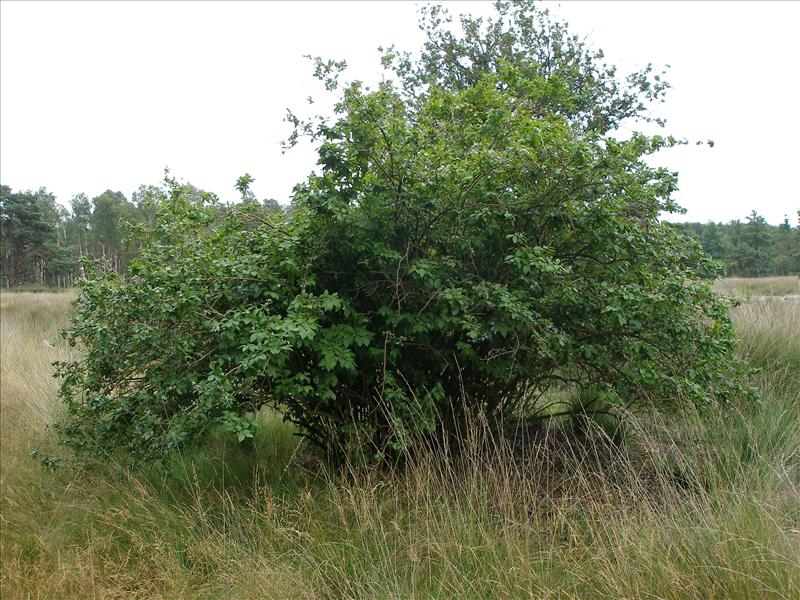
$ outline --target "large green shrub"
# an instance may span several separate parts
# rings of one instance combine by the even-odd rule
[[[343,88],[334,119],[296,125],[318,140],[321,171],[296,188],[290,212],[268,215],[251,203],[225,212],[212,200],[188,196],[174,183],[128,275],[98,273],[84,283],[69,339],[86,347],[82,360],[61,367],[69,417],[60,428],[69,446],[97,452],[123,447],[135,456],[158,457],[167,449],[197,442],[208,429],[221,426],[243,440],[252,435],[253,413],[263,406],[275,406],[310,440],[331,453],[355,441],[370,453],[402,452],[418,434],[442,435],[457,446],[459,425],[472,414],[541,416],[543,394],[556,387],[573,395],[577,409],[601,410],[637,406],[665,408],[729,398],[740,391],[728,306],[699,275],[717,269],[702,250],[659,221],[659,213],[679,210],[670,197],[676,186],[676,174],[647,165],[644,158],[675,140],[634,134],[627,140],[610,138],[575,114],[543,107],[570,106],[572,90],[558,77],[548,77],[502,58],[468,85],[444,86],[427,80],[424,93],[412,96],[387,81],[371,92],[356,82]],[[335,89],[335,64],[319,62],[318,73]]]

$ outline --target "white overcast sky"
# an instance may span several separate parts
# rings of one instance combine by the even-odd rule
[[[1,2],[0,7],[0,180],[15,189],[49,188],[66,205],[74,193],[83,192],[92,197],[109,188],[129,196],[142,183],[159,183],[165,165],[179,178],[231,200],[237,196],[232,184],[245,171],[256,177],[252,189],[259,198],[273,197],[286,204],[292,188],[314,168],[314,153],[307,147],[281,154],[280,142],[289,132],[283,118],[287,107],[304,108],[306,96],[319,93],[304,53],[348,60],[349,78],[375,82],[380,76],[377,46],[392,44],[411,51],[420,45],[415,2]],[[714,139],[715,148],[686,146],[660,154],[655,161],[680,172],[679,202],[689,210],[680,220],[742,220],[753,207],[775,224],[788,214],[794,225],[800,202],[797,179],[800,136],[798,60],[800,56],[800,2],[546,2],[553,13],[569,21],[574,30],[626,72],[648,63],[672,65],[668,77],[674,88],[657,112],[668,119],[667,133],[693,140]],[[452,12],[492,13],[487,2],[448,3]]]

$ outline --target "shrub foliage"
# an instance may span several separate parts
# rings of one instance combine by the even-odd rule
[[[275,406],[311,441],[331,454],[355,441],[370,453],[402,453],[418,435],[443,435],[457,446],[459,426],[468,415],[541,417],[543,395],[555,388],[571,391],[580,409],[603,410],[636,406],[671,408],[729,398],[740,391],[728,306],[699,274],[716,273],[716,267],[698,246],[659,221],[659,213],[680,210],[671,199],[677,175],[648,165],[645,158],[676,140],[639,134],[616,140],[585,114],[555,107],[581,106],[568,78],[532,68],[532,57],[512,52],[460,85],[446,85],[400,68],[400,84],[385,82],[373,91],[356,82],[342,87],[333,118],[294,124],[319,142],[319,171],[295,188],[291,210],[269,216],[250,203],[223,211],[213,197],[190,195],[173,181],[152,228],[142,228],[143,251],[126,275],[96,272],[84,282],[68,338],[86,348],[81,360],[60,366],[68,416],[59,428],[69,446],[96,453],[121,448],[138,458],[157,458],[166,450],[198,442],[212,428],[224,428],[243,441],[252,436],[255,410]],[[317,61],[317,74],[337,90],[338,64]]]

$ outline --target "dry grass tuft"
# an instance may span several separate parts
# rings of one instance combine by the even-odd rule
[[[779,365],[790,368],[800,370],[800,294],[791,296],[761,297],[736,307],[733,311],[738,333],[742,341],[742,348],[745,354],[756,367],[769,368]]]

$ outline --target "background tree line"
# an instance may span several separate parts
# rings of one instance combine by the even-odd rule
[[[122,192],[108,190],[90,200],[83,192],[72,197],[69,210],[57,202],[55,196],[44,188],[14,192],[9,186],[1,186],[0,201],[0,254],[2,261],[0,284],[4,287],[32,286],[71,287],[82,274],[81,258],[102,261],[108,269],[125,272],[129,261],[139,252],[135,239],[127,241],[127,223],[152,225],[157,205],[164,199],[165,191],[161,186],[141,185],[128,200]],[[674,227],[699,241],[706,252],[723,263],[728,275],[746,277],[800,274],[800,227],[792,225],[787,217],[779,226],[770,225],[754,209],[744,222],[735,219],[727,223],[675,223]],[[281,211],[280,203],[273,199],[266,199],[260,202],[266,212]],[[246,203],[259,203],[246,186],[236,185]]]
[[[122,192],[109,190],[91,199],[81,192],[71,199],[70,210],[56,201],[56,197],[43,187],[35,191],[14,191],[4,184],[0,189],[0,256],[2,260],[0,271],[0,286],[13,288],[23,286],[70,287],[83,273],[82,259],[101,261],[107,269],[125,272],[129,262],[139,251],[135,236],[127,236],[128,224],[152,224],[157,206],[163,200],[165,193],[161,186],[141,185],[132,195],[130,201]],[[278,201],[268,199],[261,202],[266,212],[281,210]],[[245,202],[258,202],[249,191],[241,200]]]
[[[800,274],[800,212],[798,212],[798,225],[793,228],[788,217],[778,226],[768,224],[763,217],[753,210],[744,222],[737,219],[726,223],[698,223],[694,222],[673,224],[683,233],[697,239],[707,253],[724,264],[727,274],[731,276],[750,277],[777,275],[793,275]]]

